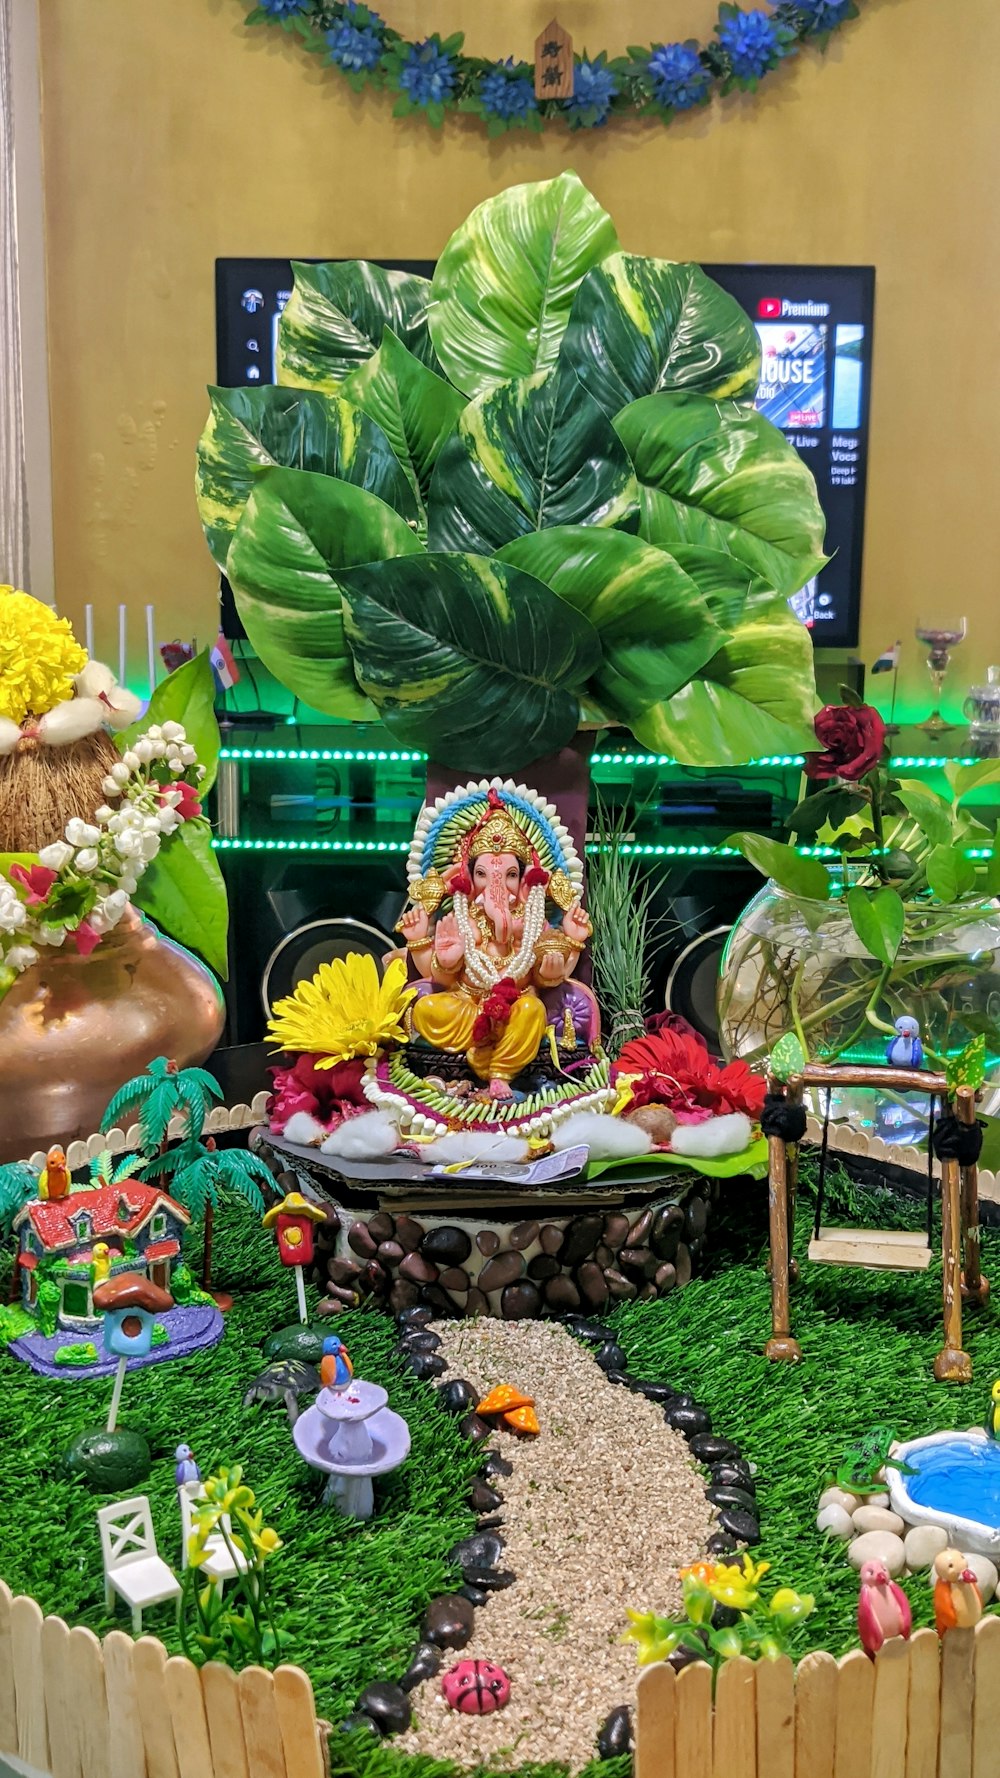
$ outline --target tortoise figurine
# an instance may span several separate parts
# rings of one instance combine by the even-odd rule
[[[320,1377],[316,1367],[301,1360],[279,1359],[272,1362],[252,1381],[243,1399],[244,1407],[262,1403],[271,1403],[283,1399],[290,1425],[294,1425],[298,1417],[298,1398],[303,1395],[317,1392],[320,1387]]]

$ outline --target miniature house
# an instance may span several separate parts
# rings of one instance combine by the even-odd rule
[[[181,1241],[190,1213],[157,1187],[135,1180],[124,1180],[118,1183],[81,1188],[58,1200],[31,1200],[21,1211],[13,1224],[18,1233],[23,1307],[35,1313],[41,1281],[48,1278],[59,1288],[58,1327],[75,1329],[100,1323],[94,1304],[94,1284],[123,1271],[142,1274],[162,1290],[169,1290],[173,1272],[181,1259]],[[102,1243],[106,1250],[95,1257],[94,1248]]]

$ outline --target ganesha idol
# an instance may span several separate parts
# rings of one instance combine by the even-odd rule
[[[498,779],[463,786],[425,806],[418,820],[408,862],[409,903],[398,924],[416,991],[410,1012],[411,1042],[376,1065],[367,1095],[431,1135],[465,1125],[542,1135],[572,1109],[603,1109],[615,1098],[599,1043],[599,1014],[592,990],[574,977],[593,928],[582,904],[583,870],[579,855],[554,806],[526,787]]]

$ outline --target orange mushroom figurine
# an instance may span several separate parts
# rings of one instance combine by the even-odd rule
[[[524,1434],[537,1435],[540,1431],[540,1426],[534,1407],[534,1400],[512,1386],[505,1384],[496,1385],[477,1405],[476,1414],[487,1419],[495,1418],[510,1430]]]
[[[326,1220],[325,1211],[296,1191],[290,1191],[283,1200],[266,1211],[262,1219],[263,1227],[275,1230],[280,1258],[283,1264],[294,1269],[300,1322],[308,1324],[308,1313],[305,1294],[303,1268],[312,1262],[314,1255],[314,1225]]]

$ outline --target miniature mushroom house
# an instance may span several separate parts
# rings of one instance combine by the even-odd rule
[[[138,1272],[124,1272],[108,1278],[93,1291],[94,1306],[104,1315],[103,1340],[105,1350],[118,1356],[118,1363],[107,1425],[108,1432],[115,1430],[125,1372],[130,1358],[142,1358],[151,1351],[155,1316],[173,1307],[174,1299],[170,1293]]]
[[[264,1228],[274,1228],[278,1244],[279,1256],[283,1264],[294,1269],[300,1322],[307,1325],[308,1317],[304,1284],[304,1268],[313,1261],[314,1253],[314,1224],[325,1221],[325,1211],[296,1191],[290,1191],[280,1203],[275,1205],[264,1214],[262,1221]]]

